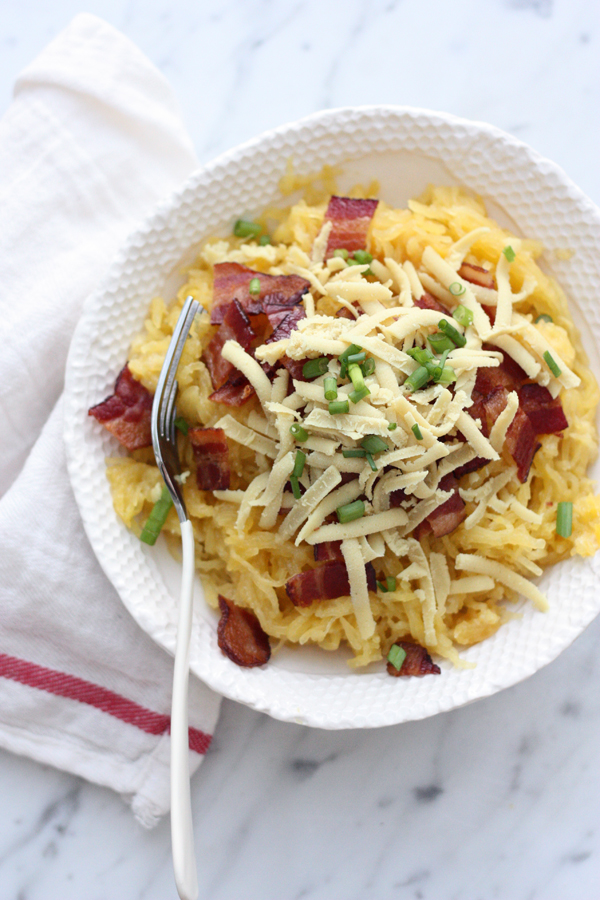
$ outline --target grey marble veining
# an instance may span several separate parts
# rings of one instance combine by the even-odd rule
[[[451,713],[378,731],[324,732],[275,721],[226,701],[211,750],[192,787],[202,900],[566,900],[596,900],[600,895],[600,666],[598,621],[554,663],[521,685]],[[125,32],[157,64],[175,88],[202,161],[257,133],[326,106],[386,102],[435,108],[495,123],[558,162],[596,202],[600,201],[599,4],[594,0],[351,0],[343,4],[333,0],[179,0],[95,0],[85,6]],[[0,900],[168,900],[176,897],[171,870],[168,821],[144,832],[119,797],[79,779],[0,752]],[[6,108],[17,72],[81,9],[78,0],[17,4],[0,1],[0,110]]]

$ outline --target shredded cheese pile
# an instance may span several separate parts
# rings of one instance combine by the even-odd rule
[[[302,275],[312,286],[303,301],[306,314],[288,339],[258,347],[254,358],[235,341],[225,343],[222,354],[254,385],[256,397],[238,409],[210,402],[211,380],[200,358],[215,330],[207,315],[198,318],[186,345],[179,371],[178,412],[194,425],[223,428],[228,440],[232,473],[231,490],[202,493],[190,476],[182,487],[196,538],[196,560],[209,603],[216,607],[218,593],[254,610],[268,635],[286,644],[315,643],[327,650],[346,645],[353,651],[352,666],[362,666],[382,658],[395,640],[410,639],[461,666],[458,648],[484,640],[511,616],[509,602],[522,595],[544,610],[547,601],[532,581],[546,566],[572,554],[592,555],[600,545],[599,503],[584,472],[598,450],[594,416],[599,396],[561,290],[538,266],[539,244],[511,235],[486,216],[482,203],[455,188],[433,188],[402,211],[379,202],[367,239],[373,263],[349,266],[342,257],[324,258],[331,223],[323,223],[328,196],[315,197],[313,184],[310,206],[304,199],[286,210],[268,210],[261,221],[273,231],[273,243],[264,247],[253,241],[214,239],[205,244],[174,304],[169,309],[160,297],[152,301],[144,332],[133,343],[129,363],[132,374],[153,392],[182,300],[191,294],[210,310],[214,264],[235,261],[265,273]],[[532,378],[560,398],[570,427],[563,435],[543,435],[527,483],[520,483],[504,441],[519,404],[514,391],[487,439],[468,412],[478,368],[499,366],[504,352]],[[270,381],[259,363],[330,356],[329,374],[339,375],[338,357],[353,343],[375,360],[374,372],[364,379],[371,394],[350,407],[348,414],[330,415],[321,377],[309,382],[291,380],[285,368]],[[297,609],[286,596],[285,583],[291,576],[315,566],[313,551],[318,542],[339,540],[348,572],[351,595]],[[107,463],[116,511],[135,530],[157,496],[160,477],[149,450]],[[403,384],[419,365],[406,351],[423,345],[444,318],[467,339],[446,358],[457,376],[452,388],[435,383],[411,393]],[[477,456],[489,461],[485,467],[461,479],[459,491],[469,516],[446,537],[414,539],[414,528],[451,495],[439,487],[440,480]],[[363,459],[342,456],[366,435],[379,435],[389,448],[377,458],[377,472]],[[459,303],[471,311],[473,323],[463,328],[454,318],[413,305],[427,290],[452,312]],[[495,277],[496,291],[468,282],[457,274],[462,262],[484,267]],[[573,501],[573,533],[567,540],[555,534],[557,502]],[[365,495],[365,516],[346,524],[329,521],[336,509]],[[297,447],[306,453],[302,498],[296,501],[288,487]],[[395,590],[369,594],[364,566],[371,561],[380,578],[395,578]],[[310,436],[299,445],[289,429],[298,421]],[[190,471],[194,468],[192,450],[182,436],[181,452]],[[400,507],[390,509],[390,493],[402,489],[407,497]],[[176,539],[180,529],[176,515],[171,512],[165,530]],[[481,305],[497,307],[494,325]],[[561,371],[556,376],[547,365],[548,352]],[[351,384],[337,387],[340,400],[353,389]],[[352,319],[334,316],[342,306],[351,311]],[[542,312],[552,317],[552,322],[534,322]],[[342,484],[342,472],[358,476]]]

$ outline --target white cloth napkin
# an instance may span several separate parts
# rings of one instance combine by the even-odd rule
[[[18,78],[13,104],[0,122],[0,411],[2,423],[0,447],[0,745],[122,792],[143,824],[152,825],[169,809],[169,720],[172,660],[137,627],[102,572],[87,541],[68,480],[62,436],[62,386],[69,341],[85,297],[95,289],[124,238],[161,197],[180,183],[198,163],[168,83],[131,42],[101,20],[87,14],[78,16]],[[200,764],[217,720],[220,698],[193,678],[190,687],[190,760],[192,771]]]

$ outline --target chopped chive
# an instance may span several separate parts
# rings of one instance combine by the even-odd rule
[[[407,655],[404,649],[396,644],[394,644],[390,649],[387,658],[393,667],[400,671]]]
[[[331,401],[336,400],[338,395],[337,384],[337,379],[333,376],[327,376],[324,380],[324,395],[326,400]]]
[[[306,459],[306,454],[302,451],[298,449],[296,452],[295,460],[292,474],[294,477],[299,478],[301,477],[303,472]]]
[[[363,362],[366,358],[366,352],[363,350],[358,353],[352,354],[348,356],[347,361],[348,365],[353,364],[359,364]]]
[[[252,278],[249,283],[249,293],[253,295],[259,295],[261,291],[261,283],[259,278]]]
[[[329,402],[328,408],[330,415],[345,414],[349,412],[349,400],[336,400]]]
[[[437,332],[427,337],[428,340],[436,354],[440,354],[446,350],[456,349],[454,343],[444,334],[440,332]]]
[[[354,404],[358,403],[359,401],[363,399],[371,393],[366,385],[359,390],[355,390],[350,393],[349,396],[350,401]]]
[[[347,361],[348,357],[351,355],[362,352],[362,348],[356,344],[352,344],[337,357],[340,362]]]
[[[452,341],[457,345],[455,346],[464,347],[466,344],[466,338],[459,332],[446,320],[442,319],[438,324],[438,328]]]
[[[364,377],[366,377],[374,373],[375,369],[375,361],[372,357],[368,357],[365,361],[361,366],[361,370]]]
[[[429,380],[430,376],[429,370],[424,366],[420,366],[405,380],[404,385],[412,391],[416,391],[423,387]]]
[[[329,360],[324,357],[313,359],[306,362],[303,366],[302,372],[304,377],[310,379],[314,379],[325,374],[328,370]]]
[[[271,239],[269,235],[265,234],[260,237],[258,242],[260,246],[266,246],[271,244]]]
[[[377,580],[377,585],[382,592],[384,592],[384,593],[388,591],[387,586],[383,583]]]
[[[440,375],[437,379],[437,384],[445,385],[450,384],[456,381],[456,376],[455,372],[453,368],[445,365]]]
[[[561,370],[549,351],[546,351],[543,355],[543,357],[553,375],[558,378],[561,374]]]
[[[369,453],[376,454],[387,451],[389,448],[385,441],[380,437],[376,435],[368,435],[361,440],[361,446]]]
[[[454,296],[460,296],[465,293],[466,289],[465,285],[457,281],[450,284],[449,289],[450,293]]]
[[[179,430],[184,434],[187,435],[189,430],[189,425],[185,418],[181,416],[177,416],[174,422],[175,427]]]
[[[371,453],[367,452],[366,455],[366,459],[372,471],[378,471],[378,468],[375,462]]]
[[[356,448],[358,449],[345,449],[341,452],[344,458],[365,458],[367,454],[367,450]]]
[[[365,513],[365,505],[363,500],[356,500],[341,506],[336,509],[336,513],[338,520],[341,524],[345,524],[363,517]]]
[[[392,592],[396,590],[396,578],[392,576],[388,576],[386,579],[386,583],[388,592]]]
[[[173,504],[168,488],[164,485],[160,498],[154,505],[140,535],[140,540],[149,545],[154,545],[165,523],[169,512]]]
[[[423,440],[423,436],[419,426],[416,422],[411,428],[411,430],[415,436],[415,437],[418,441]]]
[[[302,442],[306,441],[309,435],[307,430],[302,427],[299,423],[293,423],[290,427],[290,431],[297,441]]]
[[[393,431],[397,429],[397,423],[391,423],[388,425],[388,429],[389,431]]]
[[[508,262],[513,262],[516,256],[515,252],[512,246],[508,245],[502,251],[504,255]]]
[[[347,250],[343,248],[338,248],[333,251],[333,257],[338,257],[347,260],[349,255],[348,250]]]
[[[540,314],[535,320],[535,324],[540,323],[538,322],[543,321],[553,323],[553,320],[551,316],[547,314]]]
[[[261,225],[252,221],[243,219],[238,219],[234,225],[233,232],[234,236],[242,238],[259,236],[263,230]]]
[[[353,254],[354,260],[360,264],[370,264],[373,260],[373,256],[368,252],[364,250],[356,250]]]
[[[350,364],[348,367],[348,374],[351,380],[356,391],[360,391],[364,386],[365,388],[363,374],[358,364]]]
[[[473,311],[460,303],[453,312],[453,318],[457,321],[465,328],[473,323]]]
[[[572,525],[573,503],[569,501],[562,501],[558,503],[557,509],[556,528],[556,533],[565,538],[569,538],[572,533]]]
[[[300,489],[298,477],[292,474],[289,478],[292,489],[293,494],[295,499],[300,499],[302,495]]]
[[[429,361],[433,359],[433,355],[431,351],[427,348],[413,348],[409,350],[408,349],[407,354],[421,365],[426,365]]]

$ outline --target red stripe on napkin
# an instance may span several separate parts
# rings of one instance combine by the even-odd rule
[[[107,689],[76,677],[0,653],[0,676],[10,679],[31,687],[46,691],[55,695],[85,703],[113,716],[150,734],[161,735],[170,729],[170,717],[147,709]],[[205,754],[213,737],[195,728],[189,728],[189,745],[192,750],[200,754]]]

